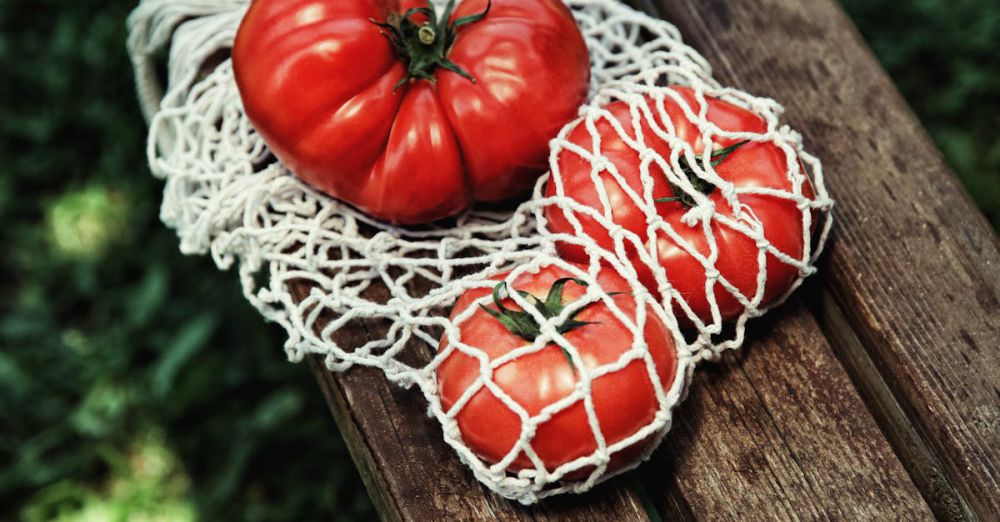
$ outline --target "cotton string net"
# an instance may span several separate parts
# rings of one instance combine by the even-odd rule
[[[428,413],[440,422],[445,440],[480,481],[501,495],[528,504],[554,494],[583,491],[644,461],[669,429],[673,408],[683,397],[695,364],[742,345],[746,321],[781,303],[811,272],[830,228],[829,207],[820,161],[803,150],[800,135],[778,121],[783,109],[777,102],[718,85],[705,59],[683,43],[676,28],[612,0],[568,0],[591,54],[592,74],[588,103],[551,145],[552,172],[541,178],[529,200],[510,210],[472,210],[450,221],[406,229],[381,223],[305,185],[273,158],[244,115],[227,51],[249,2],[245,0],[143,0],[130,18],[129,46],[143,109],[150,122],[148,157],[153,175],[166,180],[160,219],[177,231],[184,254],[210,254],[221,270],[236,265],[245,296],[265,317],[287,330],[286,353],[292,362],[317,353],[334,372],[358,365],[379,368],[390,381],[420,390],[428,401]],[[493,277],[513,269],[507,281],[555,264],[589,283],[583,297],[569,305],[569,312],[602,301],[632,334],[632,347],[616,362],[595,368],[579,367],[579,381],[572,394],[533,416],[493,382],[493,370],[510,359],[490,361],[481,349],[462,341],[460,327],[469,314],[448,318],[453,303],[469,288],[494,288]],[[773,143],[785,154],[789,191],[757,190],[795,203],[804,242],[796,255],[780,251],[765,238],[761,223],[741,200],[755,189],[737,189],[718,176],[710,162],[694,160],[707,150],[695,150],[658,117],[665,101],[680,105],[707,143],[726,138]],[[611,102],[627,103],[632,129],[654,128],[657,137],[628,132],[620,123],[615,130],[642,160],[642,187],[652,186],[651,165],[658,165],[672,182],[696,201],[678,224],[659,219],[649,190],[625,192],[647,215],[647,237],[626,230],[609,219],[612,203],[604,196],[601,209],[583,205],[564,195],[560,159],[575,154],[589,162],[596,191],[605,194],[608,180],[623,183],[614,165],[602,155],[597,123],[614,119],[602,107]],[[464,401],[443,409],[436,377],[437,367],[456,350],[480,361],[479,387],[489,390],[522,420],[521,436],[506,458],[497,463],[484,461],[463,442],[456,420]],[[606,442],[590,398],[592,382],[637,360],[645,363],[656,392],[657,414],[646,426],[620,441]],[[676,242],[704,267],[710,297],[718,287],[741,303],[743,311],[734,321],[722,322],[717,313],[703,322],[693,315],[656,260],[649,236]],[[583,402],[596,447],[592,453],[548,470],[530,446],[535,429],[560,411]],[[744,295],[715,268],[718,227],[750,237],[756,249],[757,290]],[[661,384],[641,332],[654,315],[671,329],[678,352],[678,367],[674,381]],[[706,95],[758,113],[767,124],[764,133],[726,133],[705,118]],[[769,263],[787,263],[798,274],[785,295],[761,306]],[[613,270],[628,283],[637,313],[629,316],[597,284],[598,272]],[[542,335],[518,353],[524,355],[555,342],[578,361],[580,352],[540,315]],[[728,210],[724,212],[693,188],[679,166],[684,157],[698,177],[720,190]],[[601,248],[580,231],[584,216],[599,224],[615,242],[615,248]],[[588,259],[582,265],[565,262],[555,252],[559,241],[583,247]],[[633,464],[608,471],[613,455],[642,441],[645,447]],[[342,345],[338,333],[365,324],[373,337],[359,345]],[[560,234],[550,231],[546,208],[556,206],[575,230]],[[685,242],[682,226],[704,231],[706,254]],[[636,256],[657,279],[652,293],[637,276]],[[689,85],[699,103],[685,101],[665,85]],[[590,141],[572,143],[566,136],[580,124],[589,129]],[[526,469],[510,470],[512,460],[523,452],[532,462]],[[655,138],[670,144],[670,154],[649,146]],[[528,300],[511,291],[513,301],[530,311]],[[809,176],[815,194],[809,198],[801,189]],[[555,195],[546,198],[545,183],[555,183]],[[450,340],[445,350],[437,351],[442,334]],[[629,260],[626,244],[639,253]]]

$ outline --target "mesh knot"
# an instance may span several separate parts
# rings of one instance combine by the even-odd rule
[[[639,158],[641,162],[645,164],[647,162],[655,160],[660,155],[653,148],[649,147],[644,147],[639,153]]]
[[[802,137],[800,133],[787,125],[782,125],[778,131],[778,135],[788,141],[793,143],[800,144],[802,141]]]
[[[611,171],[614,167],[613,163],[604,156],[595,156],[591,163],[593,167],[599,172],[607,171]]]
[[[365,242],[364,253],[369,256],[378,257],[390,250],[397,239],[391,234],[381,230]]]
[[[723,197],[730,205],[735,207],[739,205],[739,201],[737,193],[735,186],[731,183],[724,183],[717,186],[718,189]]]
[[[681,221],[688,226],[693,227],[702,222],[712,218],[715,213],[715,204],[711,201],[704,201],[695,206],[690,209],[681,217]]]

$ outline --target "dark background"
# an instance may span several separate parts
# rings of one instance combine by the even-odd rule
[[[234,274],[218,272],[208,258],[180,256],[175,235],[157,220],[162,184],[149,175],[144,156],[146,131],[136,103],[130,67],[124,48],[126,16],[136,0],[0,0],[0,327],[0,519],[223,519],[258,520],[332,518],[363,521],[374,513],[327,408],[306,366],[285,363],[282,331],[265,323],[242,298]],[[849,0],[844,5],[975,199],[996,226],[1000,219],[1000,3],[988,0]]]

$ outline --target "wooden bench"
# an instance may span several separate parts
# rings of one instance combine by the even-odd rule
[[[720,82],[779,100],[787,107],[786,121],[803,132],[808,149],[823,159],[831,193],[837,199],[835,233],[819,273],[785,307],[752,324],[744,351],[700,368],[671,433],[649,463],[585,495],[561,497],[527,508],[498,497],[479,485],[446,445],[420,394],[390,385],[377,370],[358,368],[342,374],[329,373],[317,358],[310,362],[380,515],[386,520],[568,520],[809,519],[996,520],[1000,507],[1000,243],[835,0],[639,0],[636,6],[678,24],[686,40],[709,59]],[[387,325],[369,324],[341,333],[338,342],[355,346]]]

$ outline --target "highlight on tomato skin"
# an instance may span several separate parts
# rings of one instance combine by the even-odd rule
[[[470,307],[477,307],[470,316],[459,324],[461,342],[482,351],[491,362],[530,343],[532,324],[524,325],[523,312],[505,292],[518,291],[541,310],[551,306],[545,317],[558,317],[561,310],[583,296],[587,289],[564,269],[549,265],[535,274],[523,273],[504,289],[493,288],[490,304],[476,306],[476,301],[491,294],[491,289],[481,288],[466,291],[455,304],[451,317],[453,321]],[[572,394],[580,380],[580,368],[560,346],[552,342],[535,352],[517,357],[492,370],[492,382],[531,416],[538,416],[543,409]],[[636,359],[617,371],[593,379],[590,392],[605,442],[609,446],[630,436],[653,422],[660,405],[644,359]],[[519,416],[487,387],[481,387],[455,416],[464,443],[485,461],[498,464],[514,448],[524,427]],[[633,333],[612,312],[607,305],[599,301],[587,305],[557,327],[577,351],[586,371],[591,372],[619,360],[633,348]],[[595,453],[599,449],[581,399],[539,424],[529,444],[550,473],[562,465]],[[448,413],[481,375],[479,360],[455,348],[435,370],[443,409]],[[664,393],[672,388],[678,372],[678,355],[670,329],[649,309],[642,335]],[[626,281],[610,270],[603,270],[596,281],[627,317],[636,318],[637,307]],[[608,468],[609,472],[634,462],[655,439],[651,435],[612,455]],[[536,467],[527,455],[521,450],[506,470],[515,472]],[[564,480],[584,479],[594,468],[588,466],[565,475]],[[439,352],[448,348],[450,341],[446,336],[440,341]],[[509,314],[508,320],[499,320],[498,315]],[[502,281],[508,274],[500,274],[495,279]],[[524,328],[510,326],[520,322]]]
[[[711,301],[716,301],[722,322],[732,320],[744,312],[744,305],[717,281],[711,294],[705,290],[709,269],[660,229],[655,236],[656,260],[672,287],[676,289],[702,324],[713,324]],[[793,193],[793,181],[788,177],[786,155],[775,143],[721,138],[712,144],[712,164],[717,174],[738,188],[769,188]],[[765,239],[777,250],[798,260],[804,253],[803,212],[793,200],[770,195],[739,194],[740,204],[759,221]],[[719,251],[713,267],[749,300],[756,294],[759,250],[754,239],[713,219],[710,227]],[[648,169],[652,176],[655,211],[694,249],[707,258],[711,251],[704,227],[685,224],[681,219],[693,204],[688,194],[672,184],[655,161]],[[632,191],[642,195],[640,155],[620,137],[607,118],[594,121],[601,140],[601,154],[614,165]],[[557,158],[564,195],[603,213],[603,204],[591,177],[591,162],[565,150]],[[612,221],[648,243],[647,216],[612,176],[604,172],[600,177],[611,203]],[[750,111],[707,95],[707,119],[726,132],[766,133],[765,119]],[[760,307],[764,307],[781,297],[800,275],[797,267],[784,262],[769,252],[766,256],[766,281]],[[620,100],[604,107],[630,136],[641,130],[652,150],[669,161],[672,149],[642,120],[643,129],[634,129],[628,104]],[[705,149],[701,131],[686,115],[676,99],[665,95],[663,106],[677,137],[686,141],[697,152]],[[603,248],[614,251],[614,243],[606,228],[585,214],[574,213],[585,234]],[[659,296],[660,289],[651,267],[642,261],[634,245],[626,241],[626,253],[647,289]],[[721,192],[692,173],[687,178],[714,204],[716,212],[732,217],[732,211]],[[566,211],[552,204],[544,210],[551,233],[577,234]],[[582,121],[569,131],[567,140],[588,150],[593,149],[593,138]],[[560,242],[557,246],[560,255],[569,261],[584,262],[589,258],[581,246]],[[671,89],[697,114],[702,108],[692,88],[672,85]],[[673,310],[684,327],[696,324],[677,303]],[[801,187],[801,196],[810,200],[816,196],[807,177]],[[556,184],[550,179],[544,194],[548,197],[557,195]],[[649,97],[646,101],[654,108],[656,102]],[[658,127],[667,128],[664,122],[656,120]]]
[[[233,71],[247,117],[276,157],[304,182],[379,219],[396,224],[420,224],[458,214],[477,201],[502,201],[525,195],[547,168],[548,142],[575,116],[587,93],[590,74],[589,53],[570,10],[560,0],[464,0],[438,12],[425,0],[254,0],[238,29],[233,50]]]

